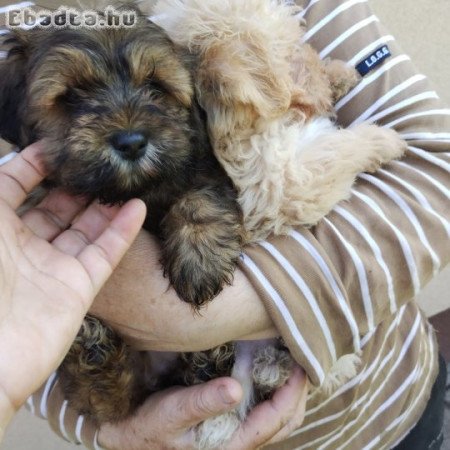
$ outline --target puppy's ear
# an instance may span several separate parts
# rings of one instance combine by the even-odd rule
[[[200,57],[200,66],[197,81],[198,90],[201,94],[200,102],[205,109],[214,127],[225,119],[232,128],[240,127],[249,128],[257,119],[272,119],[284,113],[289,108],[292,98],[293,82],[291,74],[291,60],[299,45],[303,30],[295,15],[299,8],[288,2],[265,0],[212,0],[207,2],[199,0],[159,0],[154,9],[157,22],[169,35],[173,41],[188,48]]]
[[[2,48],[6,46],[7,54],[6,58],[0,62],[0,137],[9,142],[22,148],[29,143],[25,135],[24,120],[23,114],[25,110],[26,94],[26,79],[28,52],[28,40],[23,31],[14,31],[4,37]]]
[[[320,115],[327,115],[333,112],[333,96],[331,84],[331,77],[327,70],[327,64],[322,61],[318,53],[309,45],[303,44],[292,60],[292,70],[295,89],[294,87],[291,107],[296,109],[302,113],[307,118]]]
[[[285,73],[281,73],[276,66],[271,64],[270,57],[262,44],[261,48],[255,43],[241,41],[237,42],[232,41],[219,43],[210,49],[203,55],[199,72],[203,92],[210,92],[215,98],[215,104],[228,108],[234,108],[244,106],[251,108],[260,116],[267,119],[278,116],[287,110],[291,102],[292,82],[288,66]]]

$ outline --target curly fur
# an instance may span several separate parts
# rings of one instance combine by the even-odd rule
[[[200,61],[196,81],[200,101],[208,116],[209,130],[216,155],[237,188],[249,242],[265,238],[271,233],[285,234],[297,225],[313,225],[330,211],[337,202],[347,198],[356,176],[359,172],[376,170],[380,165],[402,155],[407,146],[394,132],[367,125],[348,130],[340,130],[332,123],[333,103],[357,82],[356,72],[339,61],[321,61],[317,53],[309,46],[300,43],[304,29],[295,16],[298,8],[279,0],[220,1],[180,0],[159,0],[155,8],[159,23],[175,42],[188,48],[198,56]]]
[[[231,375],[241,384],[243,391],[243,397],[238,407],[229,412],[205,421],[195,429],[196,447],[202,450],[208,450],[222,448],[235,432],[256,404],[270,397],[275,390],[285,384],[289,377],[293,365],[293,361],[288,351],[277,338],[257,341],[241,341],[234,344]],[[222,348],[223,355],[230,355],[226,348]]]
[[[59,369],[60,377],[65,396],[75,410],[99,423],[119,420],[131,414],[144,399],[143,370],[143,361],[136,352],[131,352],[122,340],[109,328],[104,326],[98,319],[87,316],[74,342]]]

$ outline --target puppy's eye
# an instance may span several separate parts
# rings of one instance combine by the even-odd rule
[[[162,109],[156,105],[154,104],[150,104],[146,106],[147,111],[154,115],[165,116],[165,115]]]
[[[65,93],[61,95],[57,98],[57,104],[67,112],[73,115],[85,114],[86,113],[98,113],[98,108],[92,105],[88,100],[91,95],[89,91],[86,91],[82,89],[72,87],[67,89]]]
[[[57,99],[59,104],[72,108],[78,105],[80,101],[80,96],[76,89],[72,88],[68,88],[65,93],[61,94]]]
[[[146,82],[146,86],[150,91],[152,95],[152,97],[157,98],[159,98],[165,95],[167,95],[167,91],[162,83],[157,80],[153,78],[148,78]]]

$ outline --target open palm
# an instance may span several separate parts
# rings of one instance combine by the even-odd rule
[[[94,298],[138,233],[145,216],[145,206],[140,200],[132,200],[121,208],[104,206],[94,203],[87,207],[82,199],[71,197],[60,191],[51,192],[38,206],[19,218],[14,211],[22,204],[28,194],[44,177],[44,171],[38,160],[40,144],[33,144],[0,169],[0,340],[2,347],[0,354],[0,387],[15,409],[20,406],[31,393],[39,387],[62,360],[77,332],[84,316]]]

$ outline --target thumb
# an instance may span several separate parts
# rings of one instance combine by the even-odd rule
[[[241,386],[237,381],[232,378],[219,378],[206,383],[190,387],[179,391],[179,396],[175,405],[177,418],[174,422],[179,425],[179,430],[183,430],[195,426],[199,423],[211,417],[217,416],[230,410],[237,406],[241,399],[243,394]]]

